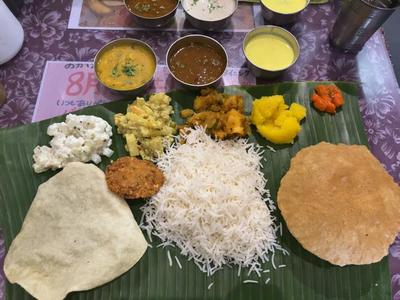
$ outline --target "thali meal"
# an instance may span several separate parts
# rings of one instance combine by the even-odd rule
[[[164,183],[164,175],[152,162],[145,160],[141,160],[134,157],[127,156],[120,158],[109,165],[106,170],[106,181],[110,190],[121,197],[128,199],[135,199],[151,197],[156,194]]]
[[[311,100],[315,108],[322,112],[327,112],[332,114],[336,113],[336,109],[340,107],[344,104],[344,99],[342,93],[339,88],[335,85],[327,85],[323,84],[315,87],[314,92],[311,97]]]
[[[17,283],[37,299],[50,300],[63,300],[69,292],[75,291],[88,290],[104,284],[123,274],[137,263],[147,249],[147,243],[131,212],[130,208],[124,200],[108,190],[104,174],[101,170],[92,164],[86,164],[79,162],[73,162],[66,165],[63,170],[38,187],[37,193],[25,218],[21,230],[12,243],[5,259],[4,266],[5,275],[11,283]]]
[[[166,15],[175,9],[178,3],[178,0],[125,0],[126,5],[130,11],[137,15],[149,18],[154,18],[161,17]]]
[[[183,137],[185,143],[175,143],[167,149],[166,154],[157,160],[157,165],[163,172],[166,180],[159,192],[142,207],[144,217],[140,227],[160,238],[163,245],[174,245],[180,249],[181,254],[194,261],[200,269],[210,275],[225,265],[237,265],[251,268],[259,274],[262,270],[260,262],[268,261],[269,254],[280,248],[277,241],[274,222],[275,218],[271,213],[274,208],[265,186],[266,180],[260,169],[261,156],[259,148],[243,139],[219,141],[215,141],[201,128],[188,129]]]
[[[200,20],[211,21],[216,21],[224,19],[232,15],[237,7],[237,0],[182,0],[182,5],[185,11],[193,17]]]
[[[290,169],[282,179],[277,198],[279,208],[285,220],[289,230],[304,248],[321,258],[333,264],[341,266],[352,264],[357,265],[377,262],[387,255],[389,246],[394,240],[400,226],[400,188],[365,146],[340,144],[336,145],[323,142],[303,149],[291,160]]]
[[[284,101],[284,97],[281,95],[276,95],[257,99],[253,102],[253,108],[251,116],[251,121],[256,127],[258,132],[269,141],[278,144],[283,144],[292,143],[300,131],[301,127],[300,123],[305,117],[307,112],[305,107],[297,103],[293,103],[289,106]]]
[[[170,104],[171,98],[163,93],[158,93],[150,96],[148,102],[143,98],[137,98],[133,103],[128,106],[126,114],[116,114],[114,118],[119,133],[125,137],[126,141],[126,148],[130,156],[140,156],[144,159],[150,160],[162,154],[166,146],[170,145],[173,141],[173,136],[176,132],[176,126],[170,117],[174,110]]]
[[[148,45],[138,40],[130,39],[120,39],[112,42],[101,49],[95,59],[95,71],[99,81],[109,88],[119,91],[129,91],[137,89],[143,86],[147,83],[151,81],[156,69],[156,58],[154,53]]]
[[[262,4],[264,5],[271,10],[279,13],[286,14],[292,14],[300,11],[306,7],[307,5],[307,0],[293,0],[289,1],[285,0],[261,0]]]
[[[247,118],[244,114],[244,108],[243,97],[240,95],[231,95],[220,93],[213,89],[203,89],[200,96],[197,96],[194,101],[194,110],[188,109],[181,110],[181,116],[186,119],[186,123],[183,127],[194,127],[199,126],[204,127],[207,133],[218,139],[223,139],[237,137],[244,137],[248,135],[249,131],[249,122]]]
[[[37,146],[34,150],[33,159],[34,161],[33,168],[36,173],[44,172],[49,169],[55,170],[64,167],[67,163],[76,161],[85,162],[93,161],[97,165],[101,160],[100,154],[110,158],[114,151],[110,149],[112,142],[111,138],[112,134],[112,127],[104,120],[96,116],[92,116],[68,114],[64,122],[58,123],[54,123],[48,127],[47,134],[53,138],[50,142],[50,146]]]

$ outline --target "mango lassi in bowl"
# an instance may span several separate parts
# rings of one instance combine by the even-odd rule
[[[262,14],[265,20],[268,24],[281,25],[289,24],[295,22],[298,15],[302,11],[308,6],[310,0],[261,0]]]
[[[271,79],[280,76],[283,72],[294,64],[297,60],[300,52],[300,48],[297,39],[287,30],[277,26],[267,25],[258,27],[248,33],[245,38],[243,44],[243,51],[246,58],[247,64],[254,76],[267,79]]]

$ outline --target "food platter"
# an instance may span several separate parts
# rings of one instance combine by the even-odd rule
[[[181,262],[182,270],[176,262],[169,266],[166,249],[155,247],[158,243],[156,239],[138,264],[120,277],[107,284],[90,291],[69,294],[68,299],[257,299],[265,298],[278,299],[311,299],[330,298],[373,299],[390,297],[389,272],[386,258],[378,263],[360,266],[335,266],[318,258],[304,249],[289,232],[278,211],[275,211],[278,223],[282,223],[282,236],[278,232],[278,239],[283,248],[291,255],[283,255],[280,251],[276,253],[270,262],[265,263],[264,270],[270,270],[262,274],[262,280],[254,274],[247,276],[247,272],[243,272],[238,276],[238,267],[225,267],[209,277],[198,269],[194,263],[181,256],[176,248],[168,247],[171,255]],[[310,97],[315,86],[322,82],[301,82],[299,83],[285,83],[247,87],[223,87],[224,92],[230,94],[241,94],[244,98],[245,113],[249,115],[251,111],[251,104],[254,98],[279,94],[284,96],[287,103],[297,102],[307,108],[307,120],[302,124],[303,128],[293,145],[274,145],[267,142],[253,128],[249,141],[265,147],[272,147],[276,152],[268,149],[264,152],[263,171],[268,180],[267,185],[271,193],[271,198],[275,200],[281,179],[288,169],[290,160],[300,149],[322,142],[368,145],[359,111],[357,85],[352,83],[334,82],[342,91],[347,103],[334,115],[320,113],[310,105]],[[63,120],[62,116],[56,118],[12,129],[0,130],[0,165],[2,169],[0,176],[0,225],[4,230],[7,249],[18,232],[38,186],[56,173],[51,170],[37,175],[32,170],[32,151],[36,146],[48,143],[49,138],[46,134],[47,127],[51,124]],[[114,125],[114,113],[124,113],[132,98],[107,104],[83,109],[76,114],[95,115]],[[183,121],[178,112],[184,108],[191,108],[198,91],[169,91],[174,111],[173,119],[179,124]],[[115,152],[111,159],[126,155],[123,137],[118,134],[113,126],[112,148]],[[19,286],[7,283],[6,295],[8,299],[30,299],[29,295]],[[142,201],[128,202],[138,222],[141,217],[140,207],[146,202]],[[98,166],[104,170],[111,160],[105,158]],[[244,284],[245,280],[257,280],[259,284]],[[263,283],[269,279],[268,284]]]

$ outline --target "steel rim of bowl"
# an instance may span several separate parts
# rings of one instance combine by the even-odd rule
[[[219,22],[223,20],[231,18],[235,12],[236,12],[238,8],[239,0],[234,0],[235,2],[235,7],[232,13],[229,15],[220,19],[214,20],[210,20],[200,19],[196,17],[191,14],[186,10],[184,5],[183,4],[184,1],[189,1],[187,0],[181,0],[182,4],[182,6],[184,13],[189,15],[191,17],[199,21],[211,23],[215,22]],[[127,0],[123,0],[125,1]],[[311,0],[307,0],[309,1]]]
[[[109,42],[99,49],[96,54],[94,60],[94,69],[97,80],[103,85],[108,88],[115,91],[120,92],[128,92],[137,90],[147,85],[148,83],[152,81],[156,72],[158,60],[156,55],[154,51],[151,46],[147,44],[147,43],[137,39],[131,38],[120,38]],[[97,73],[97,63],[100,55],[109,47],[110,47],[114,44],[120,43],[122,42],[129,42],[139,44],[147,48],[152,54],[154,58],[155,66],[156,66],[154,70],[150,79],[143,84],[137,87],[132,89],[122,90],[113,88],[104,83],[99,77]]]
[[[140,18],[148,20],[156,20],[161,19],[167,16],[173,12],[177,10],[178,6],[179,6],[180,0],[178,0],[175,7],[170,11],[164,15],[156,17],[151,18],[149,17],[145,17],[137,14],[132,11],[127,4],[127,0],[124,0],[124,5],[129,12],[134,16]]]
[[[176,80],[180,83],[194,88],[201,88],[209,86],[214,84],[220,80],[223,76],[228,66],[228,56],[226,51],[222,44],[220,43],[216,40],[212,38],[205,35],[199,34],[191,34],[180,38],[171,44],[167,51],[166,56],[166,64],[169,72],[173,77]],[[168,58],[172,48],[174,45],[183,40],[192,37],[198,37],[206,39],[213,42],[217,44],[220,49],[222,49],[226,59],[226,63],[223,71],[220,76],[219,76],[213,81],[209,83],[199,85],[188,83],[176,77],[174,73],[171,71]]]
[[[297,14],[301,12],[306,9],[309,5],[310,4],[310,0],[307,0],[306,3],[305,7],[304,7],[301,9],[295,12],[291,13],[284,13],[278,12],[270,8],[264,4],[262,0],[260,1],[262,6],[267,9],[276,14],[284,15],[285,16],[289,16]]]
[[[279,26],[271,25],[263,25],[265,26],[260,26],[247,33],[243,41],[242,46],[242,51],[245,57],[251,64],[260,69],[265,71],[272,72],[276,72],[285,71],[296,63],[300,55],[300,46],[298,41],[296,37],[289,31]],[[292,63],[287,67],[281,69],[275,70],[270,70],[262,68],[253,63],[247,56],[245,50],[245,46],[250,38],[250,35],[259,30],[265,28],[272,28],[272,29],[276,28],[285,32],[293,39],[298,50],[296,55]],[[262,32],[259,33],[262,34]]]

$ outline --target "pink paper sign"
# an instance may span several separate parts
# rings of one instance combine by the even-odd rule
[[[118,100],[127,97],[109,90],[97,81],[94,71],[92,62],[77,62],[55,61],[48,61],[44,71],[37,101],[32,119],[32,123],[79,110],[85,107]],[[176,82],[168,72],[168,68],[164,65],[158,65],[152,87],[145,93],[164,92],[179,88]],[[228,68],[225,73],[221,84],[225,85],[251,85],[256,83],[254,78],[247,69],[235,68]]]

